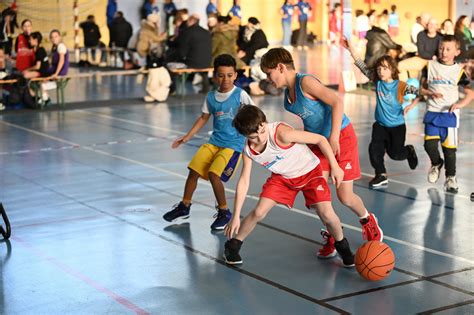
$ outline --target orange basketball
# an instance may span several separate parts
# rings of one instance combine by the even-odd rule
[[[358,249],[355,256],[355,266],[360,275],[367,280],[378,281],[387,277],[393,269],[395,264],[395,257],[393,252],[387,244],[377,241],[370,241],[365,243],[360,247]]]

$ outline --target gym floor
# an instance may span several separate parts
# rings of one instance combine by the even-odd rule
[[[191,217],[180,224],[168,224],[161,216],[180,200],[187,172],[186,166],[200,144],[205,142],[211,127],[210,123],[191,141],[176,150],[169,148],[172,140],[185,133],[200,113],[204,95],[188,94],[184,99],[173,97],[163,104],[145,104],[138,100],[123,101],[125,95],[143,95],[143,84],[132,78],[117,78],[100,85],[91,81],[72,84],[67,93],[75,101],[81,100],[93,105],[105,95],[121,105],[69,109],[64,111],[38,111],[4,112],[0,117],[0,198],[10,218],[12,229],[11,240],[0,243],[0,314],[224,314],[319,314],[342,313],[367,314],[413,314],[417,313],[474,314],[474,248],[472,244],[473,205],[468,198],[474,186],[473,158],[474,134],[474,111],[472,105],[462,111],[457,165],[459,193],[455,195],[443,192],[444,174],[437,184],[428,184],[426,177],[430,162],[423,148],[423,104],[407,116],[407,142],[415,146],[420,162],[417,170],[411,171],[406,162],[386,161],[390,182],[386,189],[370,190],[368,184],[373,172],[369,162],[367,148],[370,140],[375,100],[371,94],[345,93],[345,110],[354,125],[359,141],[359,150],[363,177],[355,183],[355,190],[378,218],[388,244],[396,254],[396,267],[389,277],[377,283],[362,279],[355,270],[342,268],[340,259],[318,260],[316,254],[322,242],[318,232],[322,226],[316,215],[305,209],[302,196],[298,197],[295,208],[275,207],[244,243],[241,253],[245,264],[236,268],[226,266],[222,258],[225,236],[220,232],[211,232],[209,227],[215,214],[213,192],[208,182],[200,181],[193,201]],[[338,51],[320,47],[306,52],[295,53],[300,68],[318,74],[324,83],[336,83],[345,59]],[[358,219],[334,197],[333,204],[344,225],[344,231],[354,251],[363,243]],[[284,111],[281,97],[254,97],[255,102],[266,112],[269,121],[284,120],[297,127],[301,125],[296,117]],[[243,212],[248,213],[255,204],[268,172],[255,165],[249,192]],[[237,175],[226,185],[228,202],[232,204]],[[342,65],[329,69],[315,67],[332,63]]]

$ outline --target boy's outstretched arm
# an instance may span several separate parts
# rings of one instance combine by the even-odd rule
[[[325,137],[318,134],[313,133],[299,130],[295,130],[288,126],[283,127],[285,128],[278,128],[277,135],[278,140],[282,146],[287,146],[292,143],[313,144],[318,145],[321,151],[328,160],[331,168],[331,176],[334,184],[335,182],[337,187],[339,187],[343,180],[344,174],[343,170],[339,166],[330,145]]]
[[[186,143],[187,142],[205,125],[209,119],[211,115],[207,113],[202,113],[200,117],[198,117],[192,127],[188,132],[187,134],[178,138],[174,141],[173,140],[172,147],[173,149],[179,147],[182,143]]]
[[[334,155],[339,155],[340,149],[339,140],[344,111],[344,104],[342,99],[338,96],[330,89],[325,86],[315,78],[311,76],[306,76],[302,79],[301,83],[303,91],[306,94],[312,99],[316,100],[320,100],[326,104],[332,107],[332,126],[330,135],[328,139],[330,145],[333,151]]]
[[[249,188],[251,171],[252,165],[252,160],[244,153],[242,154],[243,160],[243,166],[240,177],[237,184],[236,188],[236,192],[234,204],[234,209],[231,220],[226,226],[224,231],[226,236],[230,239],[239,232],[240,224],[240,214]]]
[[[354,48],[350,42],[346,37],[343,37],[342,42],[342,46],[347,49],[350,53],[355,62],[355,64],[366,77],[370,79],[372,78],[372,74],[371,71],[364,62],[358,55]]]

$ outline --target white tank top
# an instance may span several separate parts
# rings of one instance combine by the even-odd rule
[[[250,148],[248,140],[246,143],[244,149],[247,156],[273,173],[282,175],[284,177],[289,179],[299,177],[308,173],[319,165],[320,161],[313,153],[306,144],[295,143],[287,147],[281,147],[277,142],[276,137],[276,133],[278,126],[285,123],[281,122],[267,123],[268,133],[268,139],[266,147],[264,151],[259,153]]]
[[[428,98],[427,102],[428,106],[428,111],[437,112],[448,112],[451,106],[459,100],[459,89],[458,84],[463,72],[463,67],[456,63],[452,65],[446,65],[442,64],[437,61],[429,61],[428,66],[428,84],[430,89],[444,96],[440,98]]]

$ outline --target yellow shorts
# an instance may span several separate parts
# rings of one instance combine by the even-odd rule
[[[240,161],[241,153],[229,148],[218,147],[209,143],[204,143],[198,150],[189,164],[188,168],[198,173],[203,179],[207,180],[209,179],[208,174],[211,172],[219,176],[223,182],[227,182],[232,176],[238,166]]]

